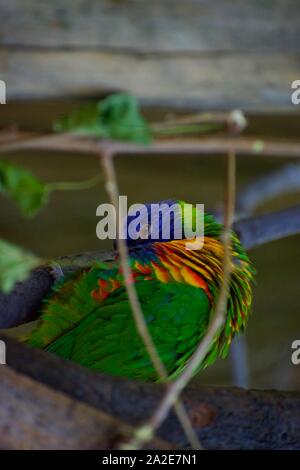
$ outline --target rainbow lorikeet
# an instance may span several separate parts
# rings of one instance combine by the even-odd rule
[[[212,215],[204,214],[204,246],[198,250],[187,249],[185,239],[172,239],[172,229],[169,237],[164,238],[161,220],[152,222],[158,224],[158,236],[154,239],[127,239],[130,261],[134,282],[146,321],[158,351],[171,379],[180,373],[205,334],[210,317],[213,313],[222,275],[223,246],[221,240],[222,227]],[[38,325],[27,340],[28,344],[44,349],[97,371],[146,381],[157,381],[158,377],[142,341],[137,332],[124,284],[117,256],[113,265],[97,263],[93,266],[58,282],[45,302]],[[252,282],[254,270],[236,234],[232,233],[232,273],[225,326],[221,328],[211,345],[209,352],[199,368],[199,370],[214,362],[218,356],[226,357],[232,338],[245,327],[250,311],[252,299]],[[177,215],[170,219],[174,229]],[[168,201],[169,206],[177,201]]]

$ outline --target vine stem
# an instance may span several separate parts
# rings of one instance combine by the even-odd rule
[[[227,130],[230,132],[236,132],[240,133],[247,125],[247,120],[241,111],[237,110],[228,113],[197,113],[166,120],[159,123],[150,124],[150,127],[153,137],[169,137],[173,136],[177,137],[192,134],[206,134],[223,130]]]
[[[224,324],[231,276],[231,227],[233,222],[235,203],[235,188],[236,158],[235,153],[232,149],[227,158],[227,178],[225,198],[226,205],[225,209],[224,228],[222,237],[224,250],[223,265],[223,275],[218,298],[216,305],[215,312],[208,326],[206,334],[180,376],[177,380],[170,384],[167,392],[153,415],[145,426],[146,430],[148,426],[149,435],[153,435],[167,417],[171,408],[178,398],[192,377],[197,368],[205,358],[217,333]]]
[[[160,358],[144,317],[133,280],[126,241],[123,235],[123,226],[118,226],[117,219],[116,222],[118,229],[117,244],[121,267],[123,272],[125,286],[138,332],[143,341],[150,358],[157,373],[163,382],[167,382],[168,375],[164,365]],[[106,181],[105,186],[112,204],[121,211],[123,207],[119,206],[119,192],[116,174],[113,162],[113,156],[108,147],[105,151],[100,153],[102,166]],[[179,399],[175,399],[172,405],[189,442],[194,449],[203,449],[192,426],[187,413],[182,403]],[[139,448],[146,442],[152,439],[155,433],[152,429],[142,426],[137,431],[131,440],[123,445],[122,448],[131,449],[135,449]],[[120,220],[124,220],[125,214],[120,213],[119,216]]]
[[[103,180],[103,178],[101,174],[100,173],[86,180],[73,182],[53,182],[45,184],[47,192],[48,191],[66,191],[83,190],[90,189]]]
[[[203,124],[175,125],[172,127],[162,127],[152,128],[152,132],[153,136],[158,138],[161,137],[169,137],[173,136],[177,137],[192,134],[205,134],[217,131],[217,130],[221,130],[225,127],[218,123],[203,123]]]

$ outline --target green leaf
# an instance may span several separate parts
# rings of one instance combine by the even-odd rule
[[[125,94],[115,94],[110,96],[98,104],[98,108],[100,113],[100,118],[107,137],[117,139],[147,144],[151,141],[151,136],[150,129],[140,113],[138,103],[135,97],[124,93]]]
[[[138,102],[134,96],[124,93],[120,93],[111,95],[98,103],[82,107],[57,121],[54,125],[54,129],[57,131],[69,132],[81,135],[94,136],[104,138],[122,140],[144,144],[151,143],[151,134],[150,129],[140,112]]]
[[[0,193],[2,193],[17,203],[23,215],[28,216],[32,216],[44,206],[48,200],[49,191],[47,190],[46,185],[33,176],[31,172],[21,167],[6,161],[0,160]]]
[[[0,239],[0,290],[8,294],[13,288],[16,283],[26,280],[31,270],[41,264],[41,261],[35,256],[24,251],[20,248],[12,244]]]

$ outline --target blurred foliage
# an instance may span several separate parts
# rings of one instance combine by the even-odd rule
[[[151,142],[151,134],[149,126],[141,115],[137,99],[133,96],[125,93],[118,93],[109,96],[103,100],[97,103],[84,106],[55,122],[54,127],[55,131],[72,133],[82,135],[127,141],[143,144],[147,144]]]
[[[0,163],[0,193],[1,193],[10,198],[17,204],[24,216],[33,216],[47,203],[49,194],[46,185],[36,178],[34,176],[31,172],[17,165],[11,163],[7,161],[1,160]]]
[[[12,244],[0,239],[0,290],[8,294],[13,288],[16,282],[24,281],[28,276],[31,270],[41,264],[41,260],[35,256]]]

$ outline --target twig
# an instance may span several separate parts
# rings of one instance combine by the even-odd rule
[[[151,124],[151,129],[160,131],[160,129],[165,128],[169,128],[177,125],[178,124],[195,124],[212,123],[220,124],[227,127],[231,129],[232,125],[233,117],[236,121],[236,111],[229,112],[231,113],[226,112],[212,113],[207,112],[199,113],[188,114],[180,117],[166,119],[162,122]],[[242,116],[243,126],[244,127],[246,123],[246,117]]]
[[[150,128],[154,137],[169,136],[174,136],[178,137],[183,135],[196,134],[205,134],[217,131],[228,131],[231,133],[239,133],[247,126],[247,121],[244,115],[241,111],[236,110],[229,113],[219,112],[221,113],[197,113],[191,114],[181,117],[177,117],[173,119],[168,119],[163,122],[151,124]]]
[[[151,145],[145,146],[122,142],[113,142],[101,141],[100,146],[103,150],[109,145],[112,153],[120,155],[137,155],[142,156],[159,154],[172,156],[177,155],[222,155],[231,151],[234,145],[236,154],[243,155],[262,155],[267,157],[300,158],[300,141],[288,141],[281,139],[267,140],[260,140],[256,138],[244,137],[229,138],[223,137],[203,138],[175,139],[167,139],[154,141]],[[70,134],[51,134],[33,138],[23,138],[14,142],[1,144],[0,139],[0,153],[8,153],[27,150],[36,152],[45,151],[60,152],[82,154],[99,155],[99,144],[99,140],[89,138],[85,138]]]
[[[117,243],[121,266],[123,273],[125,286],[138,332],[141,336],[154,367],[162,381],[166,382],[168,378],[167,372],[160,358],[152,338],[149,332],[136,291],[134,284],[129,260],[128,251],[125,238],[122,234],[123,228],[122,224],[118,228],[119,232],[117,238]],[[119,205],[119,192],[117,184],[117,180],[111,154],[108,146],[106,151],[100,154],[102,165],[106,179],[106,188],[110,199],[115,208],[118,208],[121,213],[122,208]],[[196,449],[200,449],[201,445],[193,429],[189,419],[181,402],[176,399],[172,405],[174,405],[177,416],[191,445]],[[144,436],[141,434],[135,443],[135,447],[138,447],[145,442]],[[120,220],[124,220],[124,214],[119,214]],[[146,441],[149,440],[147,435]]]
[[[150,438],[165,420],[169,413],[171,408],[192,377],[195,371],[204,359],[207,354],[216,334],[224,324],[231,273],[231,228],[233,220],[235,201],[235,154],[232,149],[228,156],[227,171],[226,200],[226,206],[223,235],[224,256],[223,261],[223,276],[215,312],[210,322],[205,336],[201,342],[179,378],[169,386],[168,390],[154,414],[139,432]]]
[[[103,181],[102,175],[100,173],[90,178],[85,180],[72,182],[67,181],[63,182],[55,182],[47,183],[45,186],[46,190],[51,191],[74,191],[90,189],[100,182]]]

